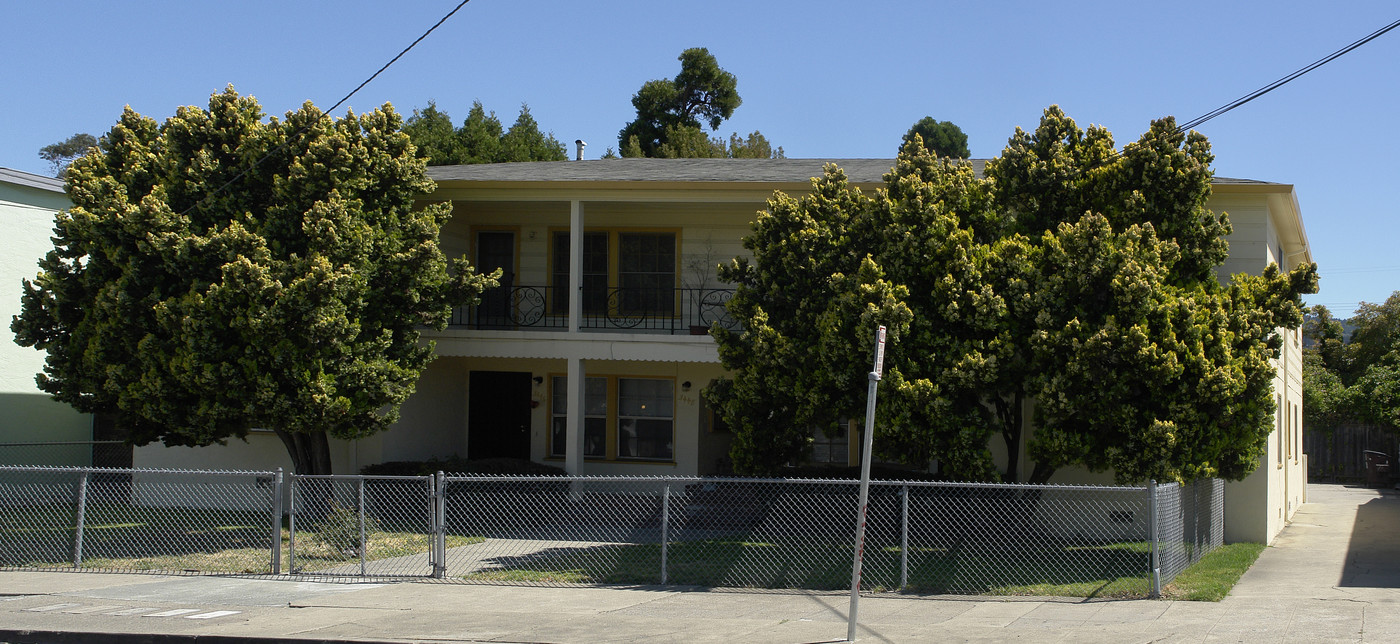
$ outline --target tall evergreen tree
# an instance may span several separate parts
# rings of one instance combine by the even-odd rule
[[[733,459],[746,472],[767,472],[806,453],[814,430],[863,416],[866,376],[876,323],[888,325],[891,341],[877,422],[877,448],[887,457],[922,465],[935,458],[943,475],[956,478],[1047,481],[1057,468],[1073,465],[1114,472],[1120,481],[1185,480],[1208,476],[1239,479],[1254,468],[1272,426],[1272,360],[1281,346],[1275,330],[1301,323],[1300,293],[1315,291],[1316,267],[1305,265],[1284,276],[1273,266],[1259,276],[1235,275],[1227,288],[1212,273],[1224,261],[1228,219],[1207,210],[1212,158],[1204,136],[1178,133],[1173,119],[1157,120],[1139,140],[1119,152],[1103,128],[1080,129],[1056,107],[1049,108],[1034,133],[1016,132],[1001,157],[989,162],[983,179],[966,162],[934,157],[925,147],[906,142],[882,192],[866,195],[833,166],[800,199],[777,193],[743,242],[753,255],[721,268],[720,277],[738,287],[729,307],[743,331],[714,330],[722,363],[733,374],[709,394],[736,432]],[[1011,458],[1007,470],[996,472],[987,441],[999,433]],[[1016,460],[1024,447],[1032,462],[1024,467]]]
[[[967,136],[957,125],[948,121],[939,121],[929,116],[925,116],[914,124],[903,137],[903,143],[908,143],[919,137],[924,148],[936,156],[963,159],[969,158],[971,154],[967,144]]]
[[[41,262],[39,275],[24,284],[21,312],[11,324],[18,343],[48,352],[39,388],[85,412],[114,414],[136,444],[207,445],[245,436],[251,428],[271,428],[282,439],[298,473],[330,473],[328,438],[357,439],[389,428],[434,352],[432,343],[421,341],[420,328],[443,328],[453,307],[471,302],[493,280],[476,274],[462,257],[450,263],[437,246],[438,232],[451,213],[448,205],[415,206],[415,199],[435,189],[392,107],[332,119],[309,103],[280,119],[266,119],[256,101],[229,89],[210,98],[208,109],[184,107],[162,124],[127,108],[95,152],[74,161],[66,180],[73,206],[57,215],[53,248]]]
[[[428,165],[447,165],[493,163],[516,161],[561,161],[567,159],[565,146],[551,134],[541,132],[527,105],[522,104],[518,118],[509,131],[505,130],[494,112],[487,112],[480,101],[475,101],[462,125],[454,129],[449,116],[430,101],[428,107],[414,112],[404,125],[404,131],[427,159]]]

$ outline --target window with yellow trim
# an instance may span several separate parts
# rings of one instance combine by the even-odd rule
[[[583,441],[585,458],[606,458],[607,398],[607,378],[589,377],[585,380],[584,413],[584,432]],[[567,387],[567,379],[563,377],[554,377],[552,381],[552,402],[550,455],[556,457],[564,457],[566,453]]]
[[[618,378],[617,415],[617,458],[625,459],[673,460],[674,383],[670,380],[627,378]]]
[[[582,308],[585,315],[601,315],[610,311],[632,315],[669,316],[675,313],[678,251],[677,233],[644,231],[586,231],[583,238],[582,282]],[[556,230],[551,237],[551,277],[553,296],[550,310],[557,315],[567,315],[569,303],[570,232]],[[616,297],[610,300],[612,289],[616,289]]]
[[[608,458],[644,461],[674,461],[674,379],[609,376],[585,378],[584,457],[593,459]],[[552,389],[551,435],[549,453],[552,458],[566,456],[567,398],[567,377],[556,376],[551,379]]]

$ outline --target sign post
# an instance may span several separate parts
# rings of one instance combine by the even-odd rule
[[[855,533],[851,591],[848,620],[847,642],[855,642],[858,619],[858,605],[866,524],[873,443],[873,429],[878,383],[882,376],[884,355],[886,344],[886,326],[878,326],[873,369],[868,375],[869,380],[861,465],[861,477],[859,490],[856,533]]]

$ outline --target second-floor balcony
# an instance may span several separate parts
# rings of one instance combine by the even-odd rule
[[[713,324],[736,331],[739,327],[728,314],[725,305],[734,293],[733,289],[703,288],[585,288],[580,290],[582,297],[579,330],[594,332],[621,332],[667,334],[706,334]],[[455,309],[449,326],[471,329],[564,331],[569,329],[568,289],[545,286],[508,286],[490,289],[483,293],[479,304]]]

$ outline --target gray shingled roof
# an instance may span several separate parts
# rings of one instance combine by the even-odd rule
[[[893,166],[894,159],[667,159],[628,158],[616,159],[552,162],[533,162],[429,167],[429,177],[438,181],[569,182],[652,182],[779,183],[806,183],[812,177],[821,175],[825,164],[837,163],[852,181],[858,183],[878,183]],[[975,160],[974,164],[979,173],[985,161]]]
[[[63,193],[63,182],[58,179],[2,167],[0,167],[0,181],[40,189]]]
[[[834,163],[842,168],[853,183],[881,183],[894,164],[894,159],[671,159],[628,158],[577,161],[527,162],[429,167],[429,178],[443,182],[652,182],[743,183],[807,183],[811,177],[820,176],[826,163]],[[1216,184],[1267,184],[1271,182],[1215,177]],[[987,160],[974,158],[971,162],[979,176]]]

